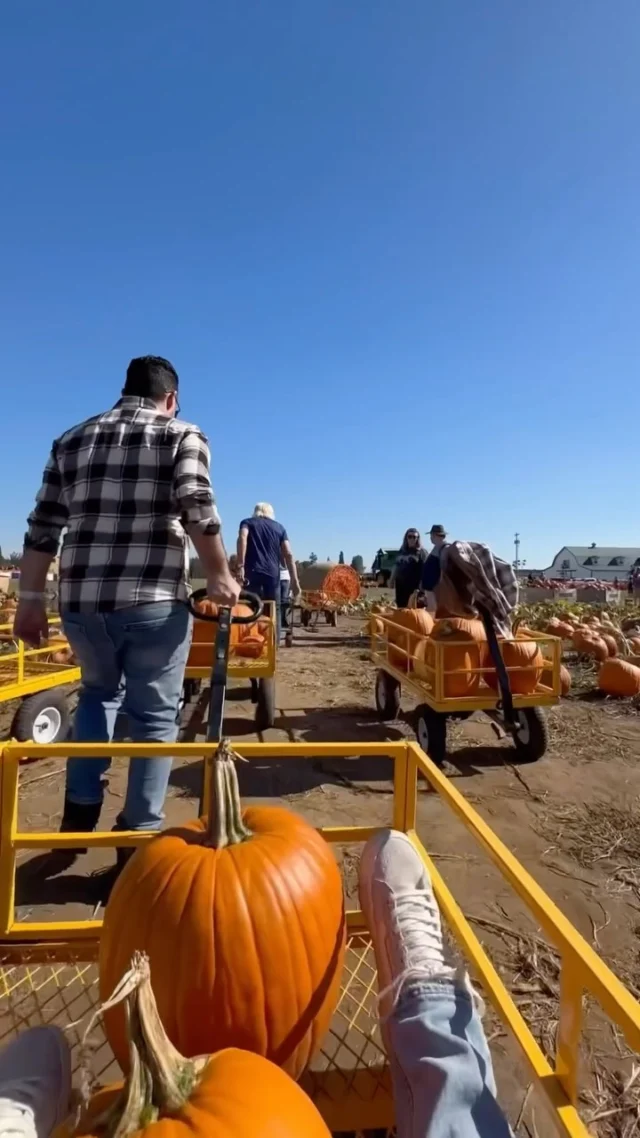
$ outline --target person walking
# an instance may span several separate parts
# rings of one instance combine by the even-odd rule
[[[193,542],[203,567],[211,600],[232,608],[241,590],[229,570],[209,473],[210,456],[207,439],[198,427],[178,419],[178,375],[168,359],[147,355],[130,361],[121,397],[113,408],[70,429],[54,442],[25,538],[14,634],[35,648],[48,638],[45,591],[48,570],[62,540],[59,576],[60,611],[63,629],[81,669],[81,686],[73,729],[74,742],[111,742],[119,709],[128,715],[129,736],[135,743],[176,741],[178,730],[178,710],[190,640],[188,537]],[[139,830],[159,828],[172,759],[131,759],[126,797],[114,828]],[[110,765],[110,759],[72,758],[67,764],[65,799],[61,831],[84,832],[96,829],[105,792],[102,777]],[[120,850],[117,863],[123,864],[129,851]]]
[[[410,528],[405,533],[399,553],[390,578],[390,585],[395,587],[395,599],[397,608],[406,608],[412,595],[419,587],[427,555],[421,544],[420,533],[416,528]]]
[[[247,589],[265,600],[274,602],[276,611],[276,643],[280,644],[280,633],[281,583],[280,570],[283,563],[289,573],[291,594],[296,598],[300,592],[297,569],[285,527],[275,520],[275,514],[271,503],[260,502],[255,505],[252,518],[245,518],[240,524],[237,545],[238,574]]]

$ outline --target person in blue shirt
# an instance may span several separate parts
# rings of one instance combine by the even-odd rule
[[[255,506],[252,517],[244,519],[240,524],[237,546],[237,569],[239,578],[247,589],[262,598],[276,603],[277,639],[279,644],[281,622],[280,609],[281,605],[280,570],[283,562],[289,572],[293,597],[299,596],[300,589],[295,562],[285,527],[275,520],[273,507],[269,503],[261,502]]]

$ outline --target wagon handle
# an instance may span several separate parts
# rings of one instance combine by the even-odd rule
[[[231,624],[250,624],[255,622],[261,614],[263,606],[262,599],[252,592],[241,591],[239,601],[248,605],[252,611],[248,616],[231,616]],[[194,618],[212,623],[218,623],[219,617],[217,613],[214,615],[206,614],[194,607],[197,602],[207,599],[208,593],[206,588],[202,588],[193,592],[187,600],[187,606]]]

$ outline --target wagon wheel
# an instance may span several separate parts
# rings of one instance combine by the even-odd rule
[[[415,711],[415,729],[419,745],[422,749],[437,766],[442,766],[446,757],[447,733],[447,715],[434,711],[428,704],[422,704]]]
[[[265,677],[258,680],[258,684],[255,717],[256,731],[261,732],[274,726],[275,718],[275,710],[276,690],[274,677]]]
[[[518,757],[521,762],[534,762],[542,758],[547,749],[549,741],[548,723],[543,709],[539,707],[531,707],[515,711],[516,727],[513,737]]]
[[[397,719],[400,709],[401,697],[401,686],[398,680],[383,669],[377,671],[375,686],[375,702],[379,717],[383,722]]]
[[[32,740],[37,743],[48,744],[64,741],[68,735],[71,717],[66,695],[58,690],[49,690],[25,697],[22,701],[15,715],[10,734],[20,741]]]

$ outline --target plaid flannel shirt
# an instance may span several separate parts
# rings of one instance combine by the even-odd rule
[[[196,527],[204,534],[217,534],[221,527],[209,476],[210,454],[207,440],[197,426],[161,414],[150,400],[125,396],[110,410],[70,429],[54,442],[25,538],[25,547],[56,556],[64,530],[60,567],[59,608],[72,612],[111,611],[153,601],[184,599],[188,596],[189,550],[185,526]]]

